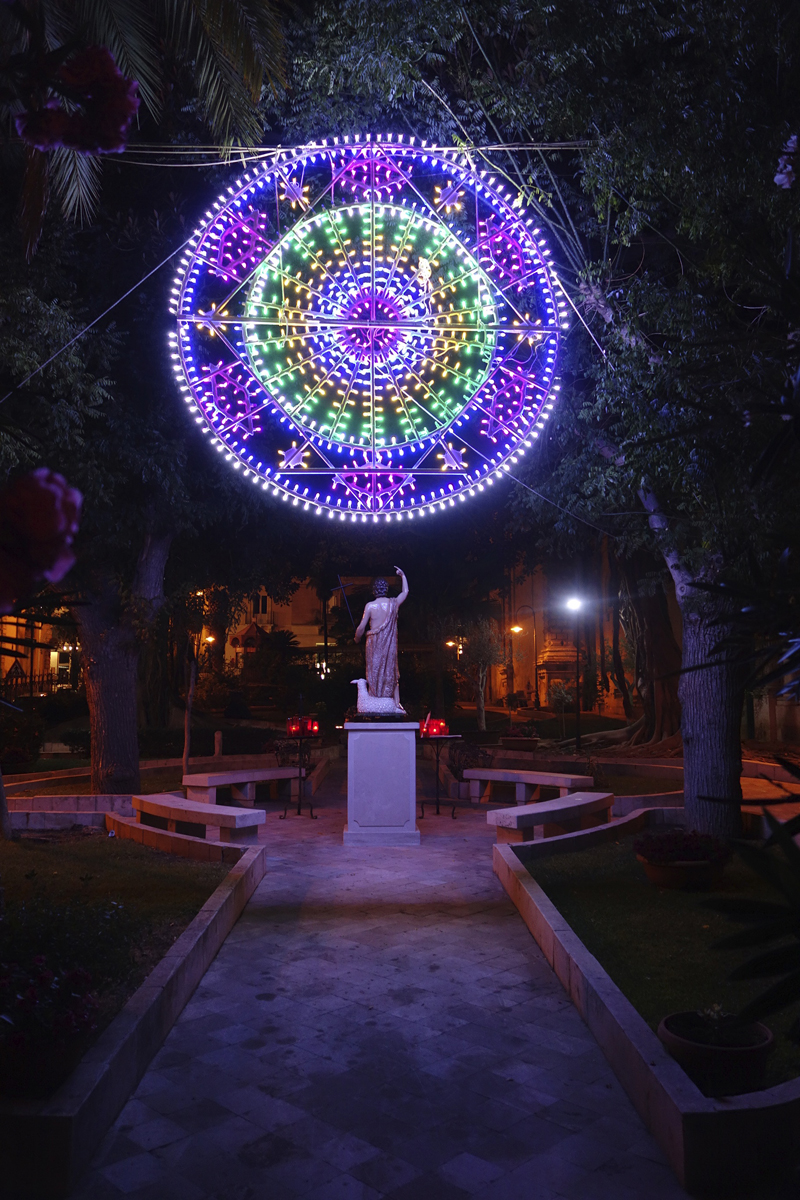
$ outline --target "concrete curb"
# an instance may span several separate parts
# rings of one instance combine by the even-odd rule
[[[613,816],[625,816],[632,812],[646,808],[684,808],[684,792],[680,791],[629,796],[616,796],[613,808]]]
[[[796,1155],[800,1136],[800,1078],[759,1092],[717,1100],[706,1098],[667,1053],[658,1038],[584,945],[522,864],[510,845],[493,845],[494,870],[645,1123],[667,1157],[681,1184],[694,1196],[724,1198],[750,1195],[771,1168],[788,1166]],[[653,810],[629,815],[626,823],[638,817],[643,825],[649,823]],[[573,849],[587,845],[586,835],[574,834]],[[542,857],[549,851],[546,842],[538,844],[534,857]]]
[[[116,812],[126,815],[133,815],[131,794],[46,795],[47,794],[32,796],[13,796],[8,798],[8,807],[10,812],[18,811],[28,813],[44,811],[50,813],[81,813],[88,812],[95,813]]]
[[[228,935],[265,872],[266,848],[249,848],[178,939],[52,1098],[39,1104],[0,1105],[0,1176],[5,1200],[54,1200],[67,1194],[134,1089]]]
[[[234,843],[226,843],[165,830],[140,822],[134,818],[108,813],[104,817],[107,830],[116,836],[168,853],[200,861],[236,863],[245,854],[245,848]]]

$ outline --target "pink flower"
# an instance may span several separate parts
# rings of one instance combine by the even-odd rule
[[[82,498],[77,490],[69,486],[62,476],[45,468],[41,468],[17,479],[0,494],[0,613],[9,613],[17,601],[41,582],[59,582],[74,564],[75,557],[71,549],[73,539],[78,530]]]
[[[774,177],[774,184],[784,189],[790,189],[795,181],[795,176],[793,156],[797,152],[798,142],[797,135],[792,135],[783,146],[783,153],[778,162],[777,172]]]
[[[136,82],[123,76],[107,47],[92,46],[81,51],[62,65],[52,82],[54,87],[80,106],[81,111],[67,112],[53,99],[49,100],[45,108],[21,113],[15,120],[17,132],[21,138],[43,152],[61,146],[87,154],[118,153],[125,149],[130,126],[139,106]]]

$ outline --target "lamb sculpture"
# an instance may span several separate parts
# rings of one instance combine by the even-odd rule
[[[369,693],[366,679],[353,679],[351,683],[356,685],[358,689],[357,709],[359,713],[364,713],[386,715],[406,715],[405,710],[397,706],[393,697],[375,697]]]

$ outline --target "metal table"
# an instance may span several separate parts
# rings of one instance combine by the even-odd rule
[[[436,807],[436,816],[440,815],[440,785],[439,768],[442,743],[457,740],[461,740],[461,735],[448,735],[432,735],[419,739],[425,743],[429,743],[433,744],[435,753]],[[420,799],[419,802],[421,809],[421,819],[425,817],[424,806],[424,800]],[[456,804],[454,803],[452,809],[451,817],[455,819]]]
[[[303,770],[304,765],[310,765],[310,755],[306,764],[304,752],[306,746],[313,740],[320,740],[320,735],[312,734],[281,738],[280,741],[296,743],[298,752],[298,802],[296,815],[302,815],[303,788],[304,783]],[[318,819],[313,812],[313,799],[309,798],[309,814],[312,819]],[[286,819],[291,802],[290,797],[285,806],[284,814],[278,819]]]

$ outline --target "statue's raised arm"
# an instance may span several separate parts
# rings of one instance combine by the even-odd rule
[[[405,600],[408,594],[408,585],[406,577],[402,569],[395,565],[396,572],[401,578],[402,583],[400,592],[397,598],[396,602],[398,606]]]

